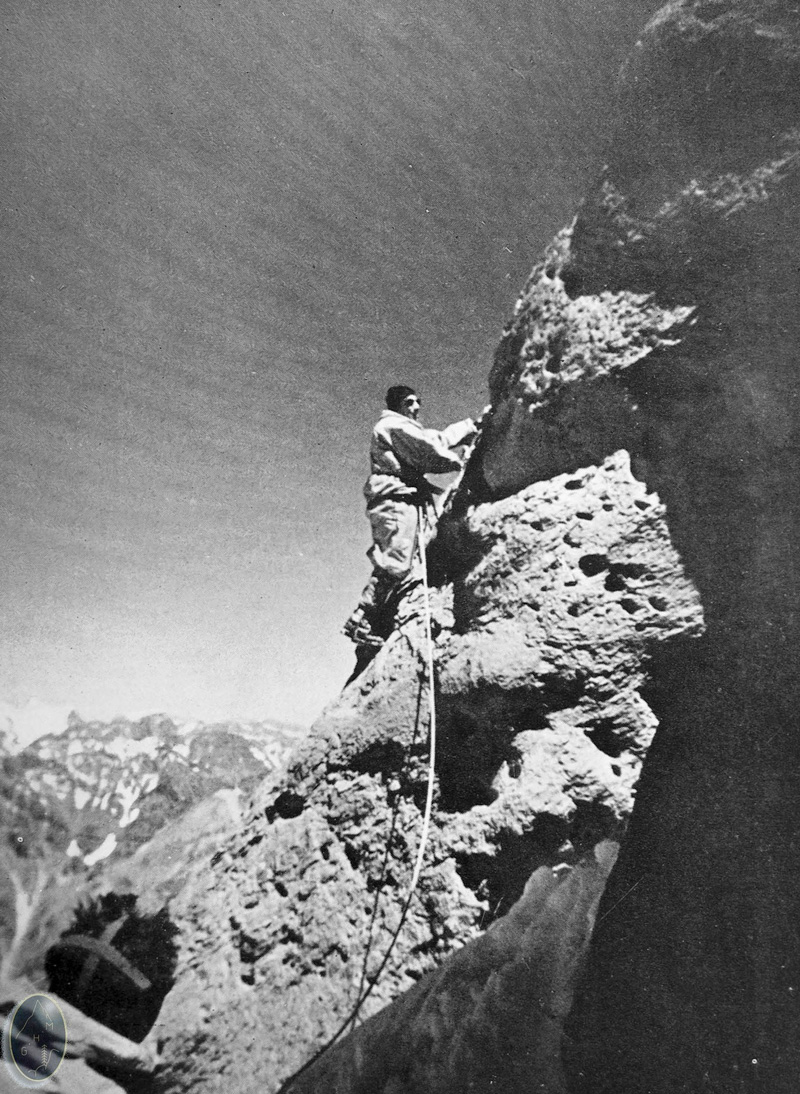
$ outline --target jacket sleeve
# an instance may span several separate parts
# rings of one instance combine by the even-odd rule
[[[451,426],[443,432],[424,428],[409,420],[408,425],[399,425],[392,428],[391,435],[392,447],[402,464],[418,473],[443,473],[460,469],[462,462],[459,456],[451,450],[451,446],[460,443],[460,439],[450,440],[449,430],[455,428]]]
[[[454,447],[474,436],[477,431],[476,425],[472,419],[469,418],[453,424],[447,427],[442,431],[442,435],[449,447]]]

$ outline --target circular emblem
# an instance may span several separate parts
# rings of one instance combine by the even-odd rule
[[[3,1062],[14,1080],[21,1086],[36,1087],[44,1083],[54,1075],[64,1059],[67,1042],[66,1024],[63,1013],[55,1000],[44,994],[38,993],[27,997],[15,1006],[7,1018],[4,1026],[2,1038],[2,1052]]]

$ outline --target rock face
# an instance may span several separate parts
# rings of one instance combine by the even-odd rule
[[[569,892],[581,893],[587,910],[571,937],[578,954],[600,889],[593,848],[621,835],[656,721],[640,693],[649,647],[702,632],[702,611],[668,538],[662,505],[632,476],[626,454],[618,451],[599,462],[453,516],[442,535],[435,567],[448,573],[434,590],[438,716],[438,763],[434,818],[420,883],[391,955],[361,1013],[372,1014],[510,910],[537,869],[550,877],[577,869],[595,884],[571,882],[552,899],[562,907]],[[376,975],[397,931],[419,838],[426,783],[428,692],[424,677],[424,638],[419,596],[403,605],[397,628],[368,669],[327,710],[295,757],[281,788],[258,791],[241,832],[221,847],[210,869],[198,870],[170,903],[170,917],[181,929],[179,971],[151,1036],[160,1046],[159,1090],[249,1089],[256,1068],[278,1078],[292,1071],[346,1019],[367,983]],[[559,1074],[558,1038],[550,1035],[546,1072]],[[450,1081],[454,1091],[475,1062],[466,1051]],[[406,1039],[412,1057],[427,1026],[423,1020]],[[480,957],[452,975],[468,979],[487,963]],[[574,954],[560,971],[565,985],[575,978]],[[551,900],[540,871],[534,903]],[[519,914],[539,946],[524,900]],[[488,1081],[498,1071],[488,1058],[481,1065]]]
[[[575,220],[531,276],[492,372],[493,415],[471,482],[477,498],[510,493],[528,481],[596,461],[624,445],[637,476],[664,501],[670,534],[702,601],[707,629],[701,640],[654,648],[646,696],[661,724],[644,769],[633,822],[600,910],[587,977],[569,1028],[573,1089],[594,1093],[797,1089],[798,901],[796,731],[797,569],[796,565],[798,340],[797,226],[800,137],[800,23],[791,4],[741,1],[670,4],[650,25],[622,77],[619,127],[606,170]]]
[[[676,4],[651,27],[627,71],[622,93],[628,119],[603,184],[579,217],[565,276],[571,292],[633,289],[693,307],[694,323],[679,346],[657,351],[610,385],[632,406],[628,444],[637,472],[666,504],[670,533],[701,595],[708,632],[689,652],[677,646],[655,657],[649,699],[662,725],[645,768],[629,839],[607,893],[586,984],[571,1030],[576,1090],[671,1092],[705,1089],[795,1091],[798,1083],[799,907],[797,729],[798,572],[796,563],[798,446],[798,252],[800,104],[800,25],[796,8],[785,3]]]

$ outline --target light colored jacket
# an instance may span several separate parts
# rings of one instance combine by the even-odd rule
[[[456,423],[441,431],[425,428],[407,416],[386,409],[373,430],[370,453],[372,471],[363,489],[374,542],[368,553],[376,571],[396,581],[415,576],[417,538],[420,524],[427,525],[426,539],[432,529],[434,487],[424,478],[425,474],[444,473],[460,469],[463,461],[452,449],[474,434],[475,426],[471,419]]]
[[[407,416],[391,410],[384,410],[372,433],[370,450],[371,472],[363,490],[368,504],[377,499],[391,496],[399,498],[414,496],[418,491],[429,492],[431,487],[424,478],[425,474],[438,474],[459,470],[462,464],[461,457],[451,450],[475,433],[475,424],[470,418],[453,424],[441,431],[426,428]]]

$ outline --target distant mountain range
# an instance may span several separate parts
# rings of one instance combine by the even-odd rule
[[[210,796],[221,796],[235,813],[249,788],[281,770],[294,746],[305,735],[305,728],[274,721],[179,724],[161,713],[134,720],[119,717],[110,722],[86,721],[73,712],[63,733],[43,735],[17,753],[11,733],[0,738],[0,799],[4,803],[0,823],[0,859],[11,884],[0,896],[0,973],[38,961],[40,946],[32,941],[33,936],[47,936],[63,919],[63,910],[75,903],[76,895],[98,864],[128,858],[158,832]]]

